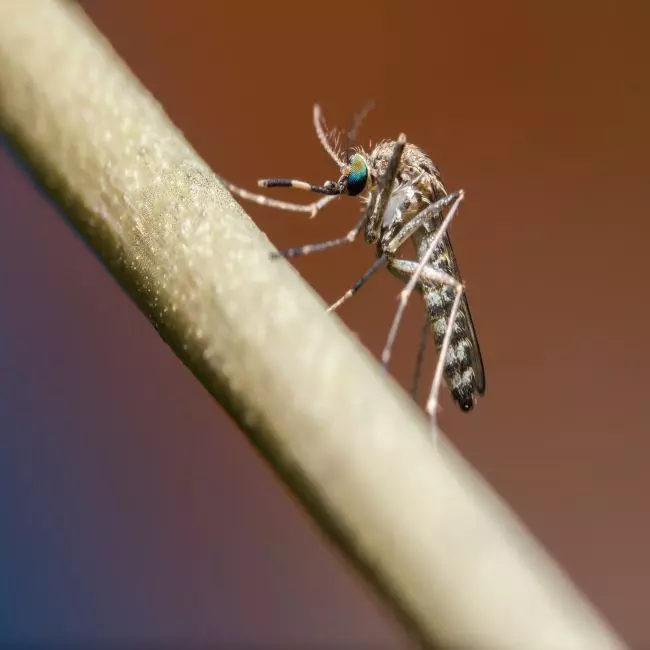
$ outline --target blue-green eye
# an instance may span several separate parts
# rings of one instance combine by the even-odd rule
[[[366,185],[368,174],[367,166],[364,157],[358,154],[355,154],[350,157],[349,164],[349,172],[347,178],[347,190],[348,194],[354,196],[360,194],[364,189]]]

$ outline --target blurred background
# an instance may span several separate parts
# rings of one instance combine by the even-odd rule
[[[648,190],[650,5],[642,0],[573,2],[482,2],[254,3],[195,0],[86,0],[80,4],[216,172],[249,189],[259,177],[293,176],[316,182],[339,175],[312,133],[311,105],[321,103],[329,126],[344,127],[368,98],[377,102],[358,135],[362,145],[403,132],[432,156],[450,190],[464,188],[467,196],[452,231],[486,365],[487,394],[470,415],[460,414],[445,396],[441,421],[446,434],[506,500],[634,649],[650,647],[650,513],[650,417],[648,413],[648,251],[650,194]],[[4,148],[0,152],[0,642],[110,643],[117,647],[231,647],[412,648],[383,607],[341,560],[233,424],[172,353]],[[246,204],[248,212],[279,248],[342,236],[356,220],[360,204],[347,198],[314,219]],[[375,354],[381,351],[396,304],[400,284],[386,273],[378,275],[339,314]],[[298,271],[330,303],[349,287],[374,259],[374,250],[361,243],[296,260]],[[400,335],[392,371],[409,388],[421,321],[420,302],[415,300]],[[275,197],[305,200],[309,197],[278,189]],[[426,376],[432,377],[434,356],[430,348]]]

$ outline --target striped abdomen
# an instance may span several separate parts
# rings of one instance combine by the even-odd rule
[[[444,362],[444,374],[447,385],[453,398],[464,412],[473,409],[475,397],[484,393],[484,376],[480,352],[466,298],[463,294],[454,324],[447,356]],[[422,288],[424,301],[430,321],[436,347],[439,352],[449,324],[449,318],[455,295],[453,286],[437,284],[426,284]],[[455,278],[458,282],[462,282],[454,256],[449,238],[445,237],[433,255],[430,266]],[[427,238],[423,237],[417,246],[423,254],[427,247]]]

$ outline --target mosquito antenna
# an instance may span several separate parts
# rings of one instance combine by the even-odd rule
[[[334,160],[339,167],[344,167],[344,162],[339,155],[335,151],[331,145],[324,127],[324,119],[319,105],[315,103],[313,111],[313,120],[315,129],[319,140],[321,144],[330,157]]]
[[[346,133],[345,152],[346,157],[349,162],[349,153],[353,142],[355,141],[357,133],[362,123],[370,111],[374,108],[375,104],[374,100],[368,100],[363,106],[360,111],[355,114]]]

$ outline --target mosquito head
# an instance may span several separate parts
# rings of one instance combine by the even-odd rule
[[[342,174],[337,184],[330,181],[332,188],[337,187],[341,194],[347,194],[351,196],[359,195],[366,188],[368,177],[368,168],[366,160],[364,156],[358,153],[354,153],[347,158],[347,163],[341,168]],[[326,182],[325,187],[329,186]]]

